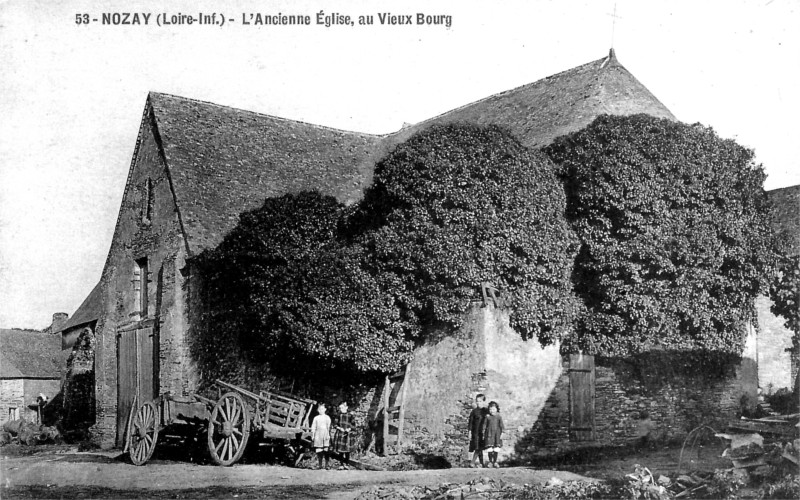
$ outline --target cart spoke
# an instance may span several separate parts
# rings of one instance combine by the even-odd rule
[[[231,449],[234,450],[238,450],[239,446],[239,442],[234,435],[231,435],[230,438],[233,444],[232,443]]]
[[[220,443],[215,446],[215,453],[218,455],[220,455],[220,449],[223,445],[225,443],[225,439],[224,438],[219,441],[219,442]]]
[[[236,416],[238,413],[237,400],[233,399],[230,399],[231,407],[231,413],[229,414],[231,418],[231,422],[236,420]]]
[[[229,447],[230,440],[226,437],[223,441],[224,443],[223,450],[222,448],[221,458],[223,461],[228,460],[224,457],[226,457]]]
[[[243,434],[242,433],[241,431],[236,428],[233,428],[232,431],[235,435],[237,435],[241,438]]]
[[[239,417],[241,416],[241,412],[239,408],[235,407],[233,417],[232,415],[231,421],[232,425],[237,426],[239,421]]]

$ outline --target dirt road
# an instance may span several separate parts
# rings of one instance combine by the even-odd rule
[[[554,476],[564,481],[585,479],[581,476],[568,472],[523,468],[477,469],[448,469],[380,472],[356,470],[314,470],[262,464],[238,465],[226,468],[178,461],[156,460],[142,467],[133,466],[119,459],[112,453],[80,453],[69,451],[57,453],[42,453],[31,456],[3,456],[0,462],[1,498],[93,498],[106,497],[129,498],[143,497],[160,498],[209,498],[213,497],[264,498],[317,498],[348,499],[376,485],[414,485],[437,486],[443,483],[462,483],[481,477],[500,478],[509,483],[520,484],[545,482]]]

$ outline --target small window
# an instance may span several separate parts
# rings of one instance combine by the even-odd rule
[[[17,408],[11,407],[13,408],[9,408],[8,420],[10,421],[19,420],[19,409]]]
[[[134,294],[134,312],[139,314],[143,318],[147,316],[148,310],[148,284],[149,280],[148,271],[148,262],[147,258],[142,258],[135,261],[133,282]]]
[[[143,190],[142,221],[148,223],[151,221],[152,217],[154,202],[154,185],[152,179],[148,177],[144,183]]]

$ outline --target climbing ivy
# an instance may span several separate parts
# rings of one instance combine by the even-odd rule
[[[575,306],[569,277],[577,241],[564,218],[565,198],[553,165],[544,155],[526,148],[504,129],[458,124],[428,128],[401,144],[376,166],[373,185],[366,191],[364,199],[347,221],[348,236],[369,253],[370,274],[397,276],[397,285],[388,290],[402,310],[423,325],[459,326],[470,303],[481,298],[480,284],[490,282],[499,289],[510,312],[511,325],[525,338],[536,337],[544,343],[550,343],[559,337]]]
[[[203,290],[204,316],[192,347],[207,380],[219,377],[237,381],[245,371],[257,372],[260,365],[291,375],[308,376],[313,373],[362,374],[395,371],[409,360],[414,346],[434,327],[458,327],[469,304],[481,299],[481,284],[487,281],[499,289],[514,326],[525,338],[536,336],[545,343],[557,340],[575,307],[569,276],[577,242],[564,217],[565,199],[552,163],[543,154],[528,150],[508,133],[496,127],[452,125],[429,128],[396,147],[375,169],[375,179],[361,203],[347,209],[333,198],[309,192],[267,199],[261,208],[242,214],[239,223],[218,247],[204,252],[192,261]]]
[[[575,334],[566,340],[570,349],[583,349],[610,355],[624,355],[658,346],[674,350],[700,350],[741,353],[743,323],[752,316],[754,298],[763,291],[774,266],[776,251],[770,228],[763,169],[753,161],[753,152],[729,140],[722,139],[710,128],[641,115],[625,116],[601,116],[583,130],[560,138],[543,150],[558,164],[567,194],[567,217],[583,243],[575,261],[574,285],[587,310],[578,321]]]
[[[324,371],[353,372],[387,371],[398,368],[408,360],[412,346],[398,310],[384,291],[388,277],[374,277],[363,270],[361,249],[355,246],[344,247],[336,236],[343,207],[334,198],[308,192],[267,199],[259,209],[242,214],[239,223],[219,246],[198,256],[194,264],[202,276],[208,328],[207,338],[199,349],[207,377],[223,375],[223,371],[244,361],[255,365],[264,364],[280,372],[302,376]]]

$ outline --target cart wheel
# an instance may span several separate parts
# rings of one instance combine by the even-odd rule
[[[150,402],[146,402],[137,411],[133,419],[128,437],[129,449],[129,455],[131,462],[135,465],[144,465],[151,457],[156,446],[159,428],[159,417],[154,403]]]
[[[244,452],[249,437],[250,423],[249,410],[243,399],[238,393],[228,392],[216,403],[212,411],[208,427],[208,450],[213,461],[218,465],[229,466],[239,460]]]

